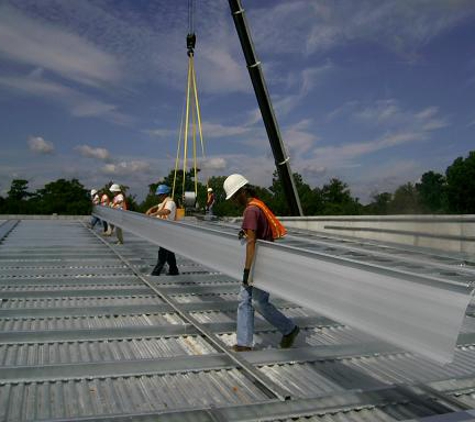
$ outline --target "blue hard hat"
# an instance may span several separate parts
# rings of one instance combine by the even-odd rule
[[[159,184],[157,188],[155,194],[158,195],[167,194],[171,191],[170,190],[169,186],[163,184]]]

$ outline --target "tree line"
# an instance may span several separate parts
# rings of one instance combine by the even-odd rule
[[[393,192],[372,192],[370,204],[363,205],[352,194],[347,184],[337,178],[333,178],[321,187],[311,187],[298,172],[293,174],[304,214],[308,216],[317,215],[348,215],[371,214],[375,215],[396,214],[475,214],[475,151],[470,151],[467,157],[458,157],[446,170],[444,175],[430,170],[423,174],[419,181],[414,183],[409,182],[400,186]],[[29,192],[28,180],[22,179],[13,180],[5,198],[0,196],[0,214],[77,215],[90,214],[92,206],[89,191],[76,179],[69,180],[61,179],[47,184],[34,192]],[[198,191],[196,212],[202,212],[206,200],[207,188],[212,187],[217,199],[214,211],[217,216],[234,216],[242,214],[242,209],[236,209],[235,205],[225,200],[223,185],[226,176],[213,176],[205,184],[197,182]],[[277,215],[290,215],[282,185],[274,171],[272,183],[268,188],[255,186],[258,197],[265,201]],[[173,170],[168,175],[155,183],[150,184],[148,194],[142,202],[138,203],[135,195],[130,194],[128,186],[122,186],[127,198],[128,208],[133,211],[143,212],[156,203],[155,191],[158,184],[164,183],[173,186],[175,177]],[[184,191],[194,191],[195,181],[191,172],[185,172],[183,182],[183,171],[178,171],[175,183],[175,198],[181,198]],[[108,182],[99,190],[110,195],[108,189],[112,182]]]

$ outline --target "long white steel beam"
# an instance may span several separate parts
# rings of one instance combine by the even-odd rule
[[[464,318],[466,308],[473,294],[473,286],[455,285],[436,278],[417,276],[381,267],[274,243],[259,241],[252,275],[253,285],[313,310],[335,320],[359,329],[383,340],[443,364],[452,361],[457,338]],[[141,214],[97,206],[93,209],[95,215],[141,237],[206,266],[238,279],[242,276],[245,250],[235,236],[229,234],[183,222],[171,222],[149,217]]]

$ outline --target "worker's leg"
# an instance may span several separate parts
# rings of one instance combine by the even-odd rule
[[[104,236],[111,236],[114,230],[114,228],[115,226],[111,224],[108,224],[108,228],[106,232],[103,233]]]
[[[269,293],[257,288],[253,288],[253,297],[256,308],[262,315],[265,319],[275,327],[284,335],[286,335],[292,332],[296,326],[292,320],[288,318],[272,304],[269,301]]]
[[[123,234],[122,229],[120,227],[116,227],[116,233],[118,241],[117,243],[122,244],[124,243]]]
[[[168,251],[167,257],[167,261],[169,268],[168,276],[169,275],[179,275],[179,272],[176,261],[176,257],[174,253],[170,251]]]
[[[166,262],[168,255],[168,251],[165,249],[160,247],[158,251],[158,258],[157,263],[152,272],[151,275],[155,276],[159,276]]]
[[[103,232],[102,232],[103,234],[107,232],[108,232],[108,225],[107,221],[104,220],[102,221],[103,225]]]
[[[253,347],[254,318],[254,309],[252,304],[253,288],[250,286],[242,286],[239,297],[240,301],[237,312],[237,345],[242,346]]]

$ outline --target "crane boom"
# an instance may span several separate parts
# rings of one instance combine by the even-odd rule
[[[267,89],[262,69],[261,64],[257,59],[253,43],[244,12],[240,0],[229,0],[232,15],[244,54],[251,79],[269,140],[273,153],[279,177],[283,186],[284,192],[292,215],[302,216],[303,214],[298,193],[295,184],[289,161],[274,112],[273,107]]]

